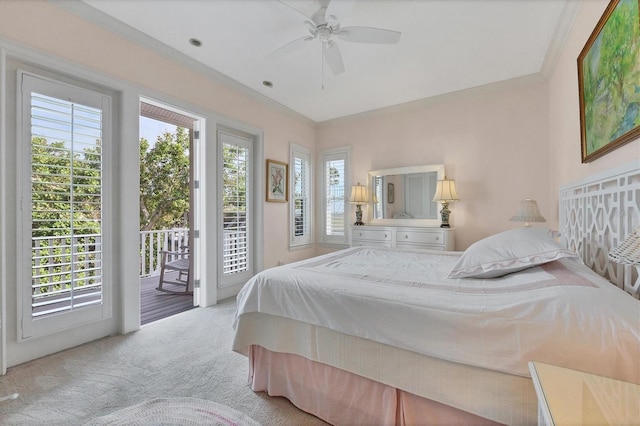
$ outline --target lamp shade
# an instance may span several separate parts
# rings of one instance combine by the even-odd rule
[[[361,185],[358,181],[357,185],[353,185],[351,189],[351,194],[349,200],[350,203],[359,204],[364,204],[368,202],[368,193],[366,185]]]
[[[516,213],[509,221],[524,222],[546,222],[546,220],[539,211],[536,200],[531,199],[525,199],[520,202],[519,210]]]
[[[454,180],[449,180],[445,178],[445,179],[437,181],[436,190],[434,195],[433,200],[434,201],[446,202],[459,201],[459,197],[457,193]]]
[[[616,247],[609,253],[609,259],[614,262],[624,264],[636,265],[640,264],[640,227],[638,227],[629,235]]]

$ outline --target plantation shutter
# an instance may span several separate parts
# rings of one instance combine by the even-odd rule
[[[251,178],[250,174],[250,153],[251,141],[225,132],[219,132],[219,139],[221,143],[223,164],[222,165],[222,206],[223,216],[222,267],[222,285],[228,285],[249,277],[251,273],[250,242],[250,217],[249,213],[250,205]]]
[[[344,159],[328,160],[325,164],[326,213],[325,230],[327,236],[345,236],[345,203],[346,205],[344,180],[345,172],[345,163]]]
[[[310,154],[309,150],[303,147],[292,144],[290,161],[292,165],[291,172],[291,186],[292,190],[291,211],[291,232],[290,245],[295,246],[307,244],[311,243],[311,212],[312,210],[310,189],[311,185],[311,169]]]
[[[104,308],[105,296],[103,278],[104,243],[103,238],[104,204],[104,149],[105,123],[108,119],[110,99],[101,94],[24,74],[22,90],[23,116],[25,131],[30,143],[24,145],[23,157],[26,161],[23,171],[25,221],[22,225],[24,239],[21,244],[22,265],[29,270],[29,292],[23,296],[23,338],[34,334],[45,334],[54,330],[103,317],[109,313],[109,308]]]

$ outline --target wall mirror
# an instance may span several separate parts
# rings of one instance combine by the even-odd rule
[[[435,191],[437,180],[444,180],[445,172],[444,164],[404,167],[369,171],[369,189],[371,190],[372,198],[369,208],[370,223],[379,225],[436,226],[440,226],[439,207],[438,203],[432,201]]]

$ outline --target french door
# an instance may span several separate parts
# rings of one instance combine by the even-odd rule
[[[221,233],[220,244],[219,279],[219,286],[223,287],[247,281],[254,273],[253,245],[254,243],[253,234],[254,225],[252,216],[253,171],[253,157],[252,152],[253,138],[238,132],[218,130],[218,151],[220,162],[221,178],[219,184],[221,215],[220,225]]]

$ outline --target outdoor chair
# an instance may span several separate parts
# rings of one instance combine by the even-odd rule
[[[188,249],[183,246],[183,250],[178,252],[162,250],[161,267],[159,280],[159,284],[156,290],[174,294],[192,294],[189,288],[190,270],[190,262],[188,256]],[[174,271],[178,272],[178,278],[174,281],[165,278],[165,271]],[[183,291],[177,291],[170,288],[164,288],[165,283],[166,284],[185,287]]]

